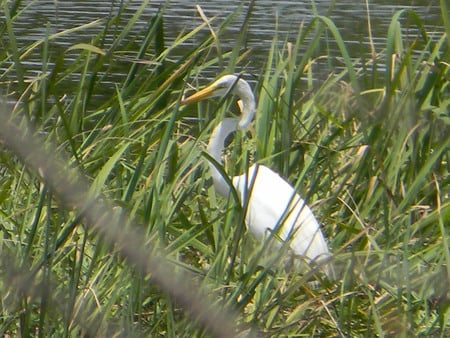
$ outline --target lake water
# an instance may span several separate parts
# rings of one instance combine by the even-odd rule
[[[369,15],[373,42],[378,53],[383,50],[388,27],[393,14],[400,9],[411,9],[417,12],[425,23],[429,33],[442,31],[441,16],[438,0],[406,1],[369,0],[368,7],[364,0],[318,1],[276,1],[257,0],[253,9],[246,46],[252,49],[251,63],[247,67],[258,69],[266,58],[276,30],[281,41],[294,39],[302,23],[307,23],[313,19],[313,3],[318,14],[329,16],[339,29],[352,56],[358,58],[370,53],[368,26]],[[45,36],[47,32],[53,33],[84,24],[119,13],[121,1],[69,1],[65,0],[37,1],[22,1],[17,11],[19,15],[14,22],[14,29],[19,46],[26,46]],[[158,11],[163,10],[166,40],[167,45],[183,32],[192,30],[203,22],[194,4],[199,4],[207,18],[216,17],[212,27],[218,27],[227,15],[236,11],[242,3],[244,4],[221,39],[221,47],[226,50],[232,47],[247,12],[248,2],[215,0],[193,2],[189,1],[151,1],[146,7],[143,15],[133,28],[138,33]],[[51,42],[58,48],[65,49],[70,46],[82,42],[88,42],[103,29],[100,25],[76,33],[61,37]],[[112,39],[137,9],[142,5],[143,1],[129,1],[127,8],[122,14],[123,20],[105,40]],[[41,55],[27,57],[24,63],[30,74],[41,69]],[[206,27],[199,35],[184,45],[188,49],[210,33]],[[415,26],[411,24],[411,36],[415,38]],[[2,40],[1,44],[7,47],[8,41]],[[407,17],[403,27],[408,27]]]

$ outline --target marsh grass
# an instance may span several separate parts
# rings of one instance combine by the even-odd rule
[[[449,182],[450,113],[449,76],[449,21],[442,1],[443,34],[429,37],[419,17],[413,11],[402,11],[393,15],[384,50],[374,50],[371,60],[351,59],[337,28],[329,18],[319,16],[300,27],[295,42],[276,35],[267,53],[267,62],[257,75],[242,74],[254,83],[259,108],[254,127],[246,134],[237,134],[227,152],[227,174],[241,173],[254,160],[271,167],[289,180],[313,207],[333,251],[338,279],[310,285],[311,273],[302,274],[283,268],[283,251],[275,252],[246,233],[241,209],[231,197],[228,201],[215,194],[208,171],[205,143],[213,126],[235,106],[230,98],[180,108],[179,101],[185,90],[207,84],[201,75],[215,65],[229,73],[244,68],[251,53],[240,53],[251,14],[250,5],[239,40],[232,52],[220,49],[220,38],[233,16],[221,21],[207,21],[194,30],[180,34],[169,47],[165,44],[162,12],[139,33],[140,48],[135,49],[133,26],[142,14],[146,1],[110,45],[103,38],[120,19],[119,15],[85,25],[104,25],[103,30],[89,42],[76,44],[60,55],[53,54],[52,39],[63,34],[76,34],[78,27],[51,35],[29,46],[19,46],[12,27],[21,12],[9,11],[6,3],[2,41],[9,41],[8,50],[0,55],[2,91],[11,100],[18,101],[13,114],[27,121],[55,154],[59,154],[88,180],[87,196],[99,196],[113,205],[110,216],[123,226],[124,235],[138,230],[145,245],[149,257],[160,246],[165,248],[167,271],[187,272],[200,288],[213,291],[213,305],[230,307],[238,316],[237,331],[261,336],[448,336],[449,272],[448,227],[450,223]],[[182,305],[150,274],[142,274],[135,264],[94,231],[78,211],[63,204],[58,194],[33,165],[24,165],[18,154],[5,148],[1,151],[0,205],[1,249],[1,335],[25,336],[208,336],[204,323],[193,320]],[[324,36],[339,47],[343,68],[329,68],[325,79],[316,66],[324,56],[317,49]],[[181,58],[174,58],[171,52],[206,28],[215,31]],[[32,77],[24,64],[31,51],[40,50],[43,71]],[[402,18],[412,17],[420,33],[412,42],[402,35]],[[130,66],[126,77],[112,85],[115,69],[125,62]],[[66,56],[75,52],[79,55],[69,62]]]

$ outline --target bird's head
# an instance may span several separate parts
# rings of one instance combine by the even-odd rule
[[[230,93],[236,95],[240,98],[239,102],[239,106],[242,115],[239,124],[239,128],[243,129],[247,128],[254,116],[256,110],[255,105],[256,107],[255,99],[251,88],[249,84],[238,76],[229,74],[221,77],[203,89],[182,100],[181,103],[183,105],[193,103],[205,99],[213,97],[224,96]]]
[[[239,80],[239,77],[235,75],[224,75],[206,87],[199,91],[182,100],[181,103],[183,105],[197,102],[207,98],[224,96],[229,93],[235,94],[234,88],[237,84]]]

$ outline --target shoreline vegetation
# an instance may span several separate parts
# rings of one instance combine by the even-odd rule
[[[29,46],[18,45],[13,26],[21,14],[17,7],[3,3],[4,17],[0,25],[0,69],[1,118],[0,135],[0,257],[0,336],[105,336],[199,337],[222,336],[289,336],[354,337],[358,336],[449,337],[450,275],[449,229],[450,225],[450,39],[450,25],[446,0],[441,0],[443,34],[430,36],[419,17],[412,9],[393,13],[383,50],[374,50],[371,60],[353,59],[331,18],[317,15],[299,28],[295,41],[275,35],[260,73],[245,73],[251,54],[244,46],[253,4],[241,8],[247,15],[234,48],[223,51],[219,40],[234,16],[215,22],[198,8],[205,23],[191,31],[183,32],[169,45],[165,43],[163,10],[142,29],[138,49],[131,31],[148,0],[139,8],[110,45],[106,45],[103,36],[117,24],[115,16],[47,35]],[[220,119],[237,111],[234,98],[211,100],[187,107],[179,105],[184,95],[209,83],[204,74],[215,66],[221,73],[239,73],[252,82],[257,101],[257,117],[247,135],[236,134],[225,155],[225,171],[230,177],[242,173],[255,161],[276,170],[293,185],[312,208],[330,245],[338,278],[331,282],[312,272],[304,274],[286,267],[283,249],[276,253],[246,232],[242,209],[231,197],[228,201],[215,194],[207,164],[206,145],[211,131]],[[54,49],[54,39],[98,24],[105,28],[89,42],[77,43],[62,51]],[[170,53],[205,28],[212,33],[178,59]],[[325,39],[340,50],[337,69],[319,47]],[[129,65],[127,76],[107,89],[103,86],[124,63]],[[41,71],[30,73],[26,68],[30,53],[41,54]],[[402,23],[406,17],[416,25],[418,35],[405,37]],[[78,55],[68,63],[66,55]]]

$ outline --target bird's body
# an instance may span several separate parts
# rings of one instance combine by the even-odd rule
[[[269,168],[265,166],[255,164],[249,168],[248,173],[232,178],[233,185],[240,194],[241,202],[247,198],[251,199],[247,206],[246,221],[250,232],[260,238],[268,235],[268,231],[274,231],[284,241],[288,241],[293,252],[309,261],[319,261],[329,255],[329,250],[317,221],[312,212],[305,202],[285,180]],[[271,188],[267,183],[270,179],[276,185],[276,189]]]
[[[254,164],[244,173],[231,179],[233,187],[238,193],[241,205],[246,206],[245,220],[249,231],[259,238],[265,238],[272,232],[283,241],[287,241],[293,253],[308,262],[320,263],[329,257],[329,249],[318,223],[311,210],[291,185],[278,174],[266,166]],[[225,140],[229,134],[238,129],[245,129],[253,119],[256,109],[255,99],[248,83],[234,75],[226,75],[206,88],[184,100],[183,104],[197,101],[207,97],[224,95],[229,92],[238,95],[241,101],[241,119],[231,118],[226,118],[217,125],[212,134],[207,148],[208,152],[218,163],[222,163],[222,154]],[[215,188],[221,195],[228,197],[231,188],[214,164],[210,162],[210,168]],[[322,268],[331,278],[332,268],[327,264]]]

